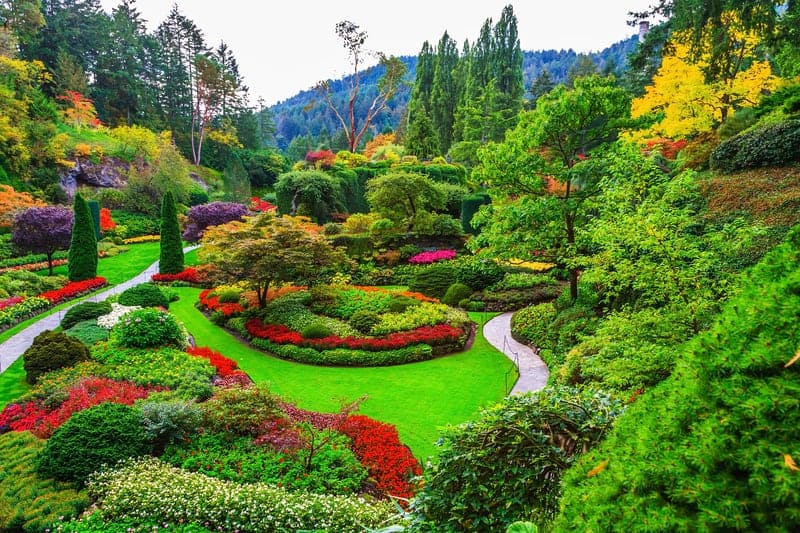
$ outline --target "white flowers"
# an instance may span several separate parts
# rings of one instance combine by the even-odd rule
[[[97,322],[99,326],[110,330],[120,321],[122,317],[131,312],[138,309],[141,309],[141,306],[126,306],[116,303],[111,303],[112,311],[108,314],[98,317]]]

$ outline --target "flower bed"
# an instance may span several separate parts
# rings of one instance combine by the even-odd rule
[[[25,299],[19,303],[12,305],[0,310],[0,330],[6,329],[30,317],[38,314],[50,307],[51,303],[47,299],[39,297],[33,297]]]
[[[13,296],[8,298],[0,300],[0,311],[14,305],[21,303],[25,298],[21,296]]]
[[[21,270],[28,271],[35,271],[47,269],[50,267],[47,261],[40,261],[42,262],[26,263],[22,264],[13,266],[9,266],[0,268],[0,273],[7,271]],[[63,265],[68,263],[68,259],[55,259],[52,263],[54,267]]]
[[[225,378],[236,374],[243,373],[238,367],[238,363],[235,361],[226,357],[220,353],[213,350],[207,347],[187,347],[186,352],[196,357],[207,359],[216,370],[219,376]]]
[[[160,235],[146,235],[142,236],[124,239],[123,242],[125,244],[131,244],[160,241]]]
[[[57,304],[69,299],[71,299],[92,291],[107,284],[107,280],[103,277],[96,277],[91,279],[69,283],[60,289],[45,292],[39,296],[46,299],[52,304]]]
[[[175,282],[177,281],[192,284],[200,284],[201,282],[199,273],[197,269],[190,267],[183,270],[182,272],[174,274],[162,274],[158,273],[151,276],[152,282],[169,283]]]
[[[244,311],[244,307],[237,302],[227,303],[220,303],[217,295],[213,294],[213,289],[208,289],[201,292],[199,296],[201,306],[211,312],[219,312],[225,317],[229,317],[240,314]]]
[[[442,250],[438,250],[422,252],[409,258],[408,262],[411,264],[430,264],[436,262],[450,260],[454,259],[456,256],[456,251],[452,249],[444,249]]]

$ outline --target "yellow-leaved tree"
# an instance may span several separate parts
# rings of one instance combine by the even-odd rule
[[[725,14],[722,20],[731,26],[729,34],[732,38],[727,44],[726,68],[721,70],[715,79],[708,79],[706,75],[710,53],[692,58],[689,44],[691,35],[686,31],[675,33],[664,55],[661,66],[643,96],[632,102],[632,116],[636,118],[651,113],[657,113],[662,118],[649,128],[634,134],[636,139],[645,139],[655,137],[683,138],[707,131],[724,121],[736,109],[756,106],[764,92],[771,91],[778,87],[780,79],[773,75],[769,63],[759,58],[757,52],[759,41],[755,33],[743,30],[737,18],[732,14]],[[711,49],[710,30],[705,37],[708,41],[707,50]]]

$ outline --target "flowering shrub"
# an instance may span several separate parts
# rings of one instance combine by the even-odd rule
[[[351,415],[339,429],[352,440],[352,448],[356,456],[367,469],[371,476],[376,482],[378,490],[396,497],[409,498],[413,495],[412,477],[421,475],[422,469],[408,447],[400,441],[396,427],[386,423],[379,422],[363,415]]]
[[[409,258],[408,262],[412,264],[428,264],[440,261],[455,259],[456,255],[456,251],[452,249],[444,249],[442,250],[428,251],[417,254]]]
[[[38,297],[25,298],[22,302],[10,306],[4,309],[0,309],[0,329],[4,329],[13,326],[13,325],[50,307],[50,302],[44,298]]]
[[[104,277],[95,277],[95,278],[79,281],[71,282],[60,289],[43,293],[39,296],[46,299],[52,304],[57,304],[69,299],[74,298],[85,293],[90,292],[100,287],[104,286],[107,282]]]
[[[201,283],[200,277],[197,269],[190,267],[178,273],[174,274],[163,274],[157,273],[151,276],[151,280],[154,282],[168,283],[178,281],[194,284],[198,284]]]
[[[336,155],[330,150],[320,150],[318,151],[311,151],[306,154],[305,158],[306,162],[319,168],[328,169],[336,162]]]
[[[100,377],[89,377],[81,380],[63,392],[63,400],[58,406],[48,406],[41,400],[10,404],[0,413],[0,433],[7,431],[30,431],[39,438],[49,438],[53,432],[71,417],[75,413],[104,402],[110,402],[131,405],[137,400],[146,397],[154,390],[159,390],[158,388],[138,386],[128,382],[122,382]]]
[[[99,502],[97,512],[106,520],[125,518],[130,521],[161,523],[189,523],[202,524],[210,530],[249,532],[313,530],[360,533],[366,528],[375,529],[395,514],[393,505],[388,502],[369,503],[363,498],[351,496],[330,496],[288,491],[274,485],[261,483],[241,484],[214,479],[202,474],[188,472],[167,465],[157,459],[150,457],[126,461],[117,468],[96,474],[88,481],[89,495]]]
[[[110,330],[119,322],[122,317],[131,312],[142,308],[139,306],[125,306],[115,302],[111,304],[112,311],[106,315],[102,315],[97,318],[97,324],[102,327]]]
[[[47,261],[38,261],[38,262],[19,264],[0,268],[0,272],[11,271],[34,271],[43,270],[49,268],[49,265]],[[51,262],[54,267],[67,264],[67,259],[55,259]]]
[[[122,345],[127,347],[142,348],[170,345],[182,348],[187,345],[186,334],[172,314],[153,308],[143,308],[127,314],[113,327],[112,332],[114,339]]]
[[[112,231],[116,229],[116,222],[113,220],[111,212],[108,208],[100,208],[100,228],[102,232]]]
[[[220,303],[218,295],[212,289],[208,289],[201,292],[199,296],[201,308],[213,312],[219,312],[225,317],[230,317],[241,313],[244,311],[244,307],[237,302]]]
[[[187,353],[196,357],[200,357],[208,360],[215,369],[220,377],[228,377],[237,373],[243,373],[238,368],[238,363],[207,347],[190,347],[186,349]]]
[[[250,198],[250,206],[249,206],[252,211],[263,212],[269,211],[277,209],[275,205],[269,202],[254,196]]]
[[[192,242],[197,242],[206,228],[237,220],[242,220],[248,213],[248,208],[243,204],[228,202],[212,202],[207,204],[196,205],[188,211],[186,227],[182,237],[187,241]]]
[[[4,299],[0,299],[0,311],[8,307],[21,303],[25,298],[21,296],[14,296]]]
[[[464,312],[442,304],[426,302],[418,306],[411,306],[399,313],[386,313],[380,316],[380,320],[371,330],[372,335],[382,335],[414,329],[424,326],[432,326],[444,323],[448,323],[457,327],[465,327],[469,322],[469,317]]]
[[[255,337],[266,339],[277,344],[290,344],[322,350],[329,350],[339,348],[374,351],[397,349],[416,344],[438,345],[456,343],[464,332],[447,324],[439,324],[435,326],[423,326],[410,331],[404,331],[392,333],[382,338],[374,338],[340,337],[333,335],[322,338],[305,338],[299,333],[279,324],[273,324],[265,325],[259,318],[250,318],[245,324],[248,333]]]

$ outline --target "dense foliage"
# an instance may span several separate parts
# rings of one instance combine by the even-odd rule
[[[48,265],[50,275],[53,275],[53,257],[56,251],[69,248],[72,233],[73,217],[72,210],[62,206],[48,206],[46,207],[32,207],[15,215],[13,222],[12,243],[21,250],[36,253],[45,254]]]
[[[164,196],[161,209],[160,246],[159,269],[159,274],[178,274],[184,270],[184,257],[180,231],[174,197],[170,190]]]
[[[70,281],[81,281],[97,277],[97,264],[98,258],[96,232],[88,205],[80,194],[76,194],[74,201],[74,218],[69,249],[68,269]]]
[[[195,242],[199,240],[203,233],[208,227],[215,226],[236,220],[241,220],[248,212],[247,205],[229,202],[211,202],[213,203],[198,205],[193,207],[189,210],[184,232],[182,236],[184,240],[191,242]]]
[[[29,384],[34,384],[40,376],[50,371],[69,366],[89,359],[89,351],[81,342],[61,332],[45,331],[35,337],[30,347],[23,353],[23,357],[26,379]]]

